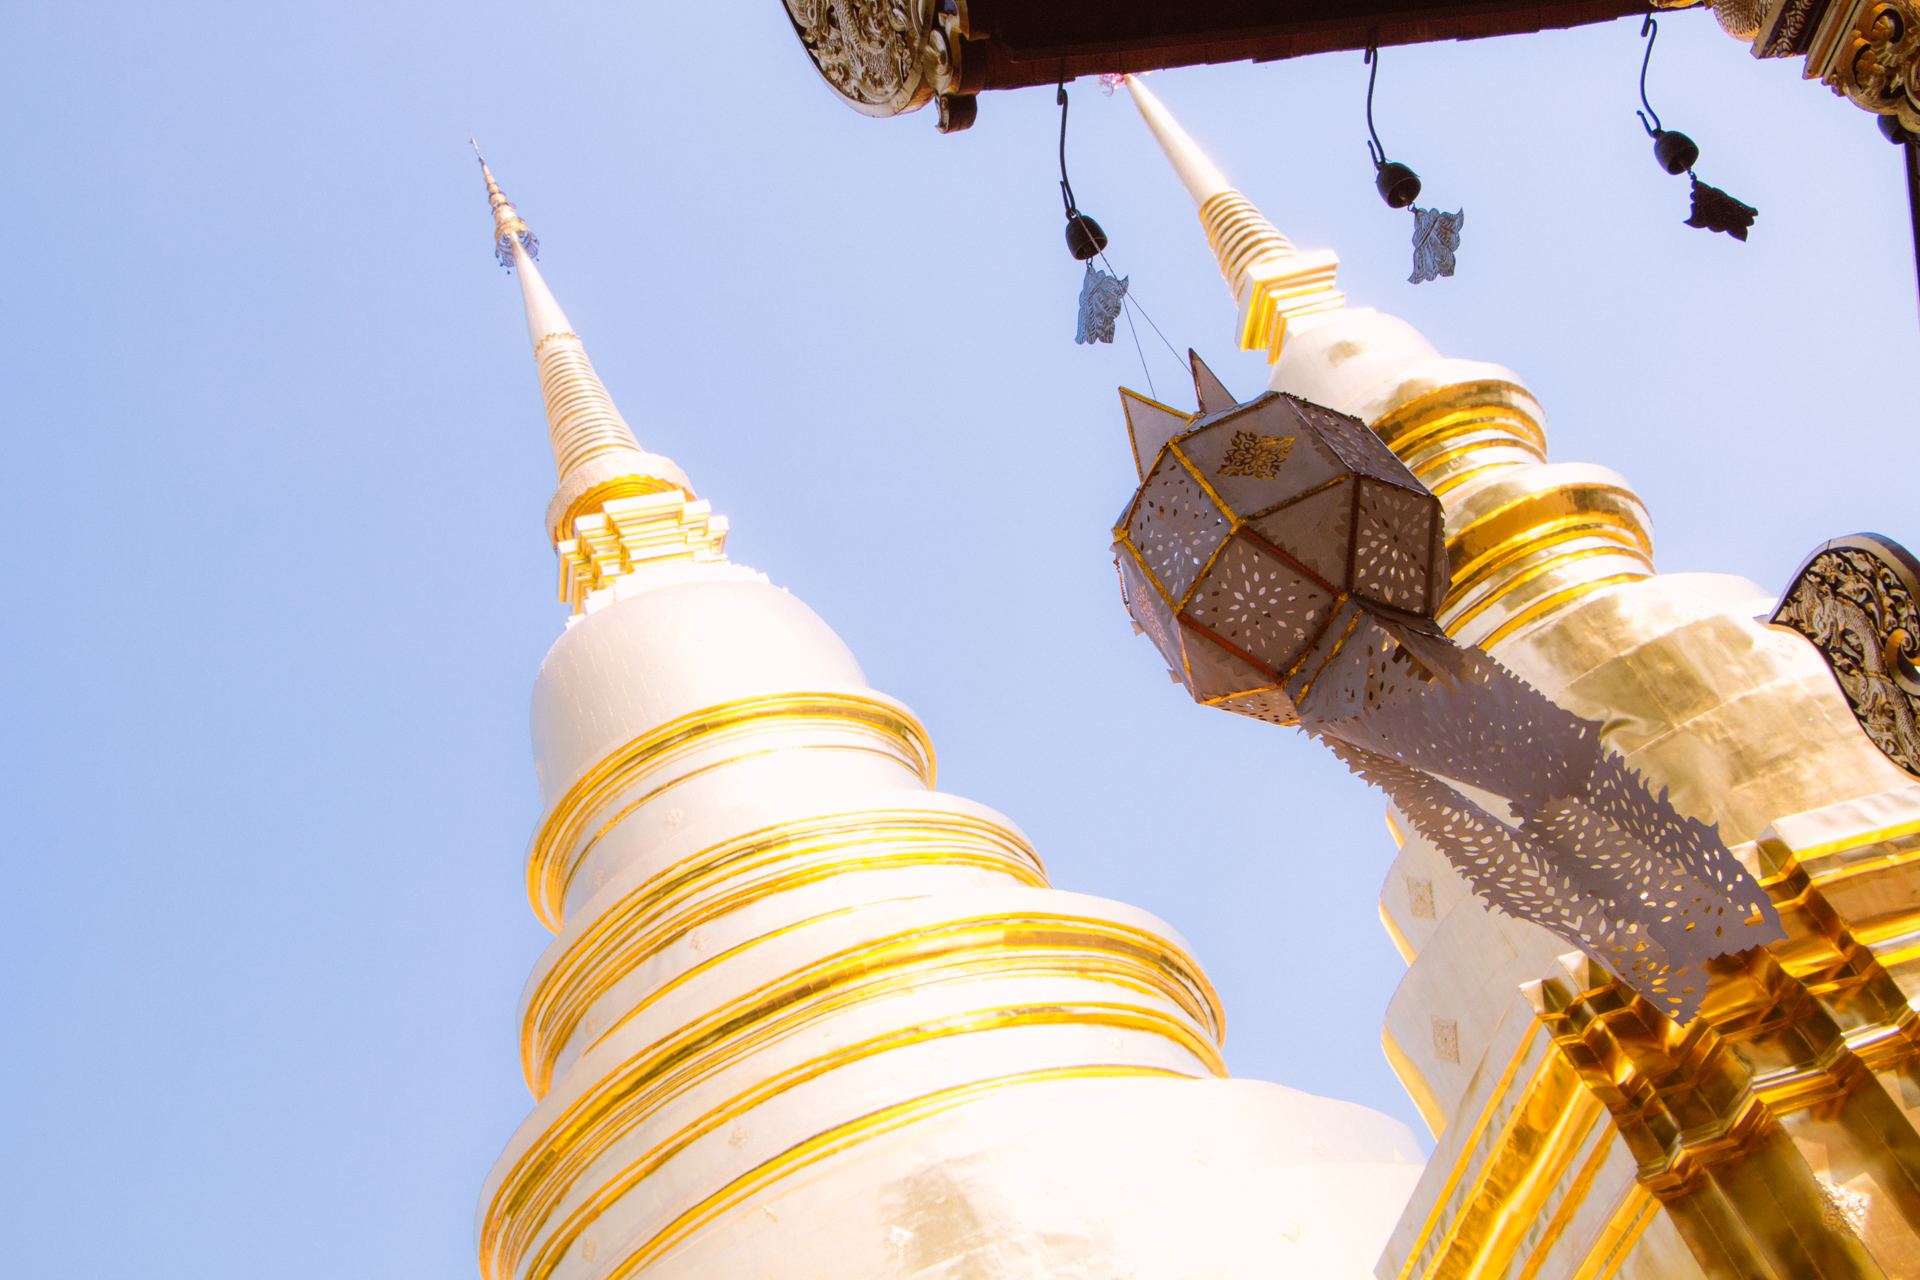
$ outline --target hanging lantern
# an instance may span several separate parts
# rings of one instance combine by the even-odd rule
[[[1783,939],[1778,912],[1712,828],[1681,813],[1603,742],[1600,724],[1565,711],[1482,650],[1457,644],[1435,621],[1450,580],[1441,503],[1361,420],[1276,391],[1238,403],[1195,356],[1191,357],[1199,411],[1190,415],[1121,391],[1141,484],[1114,531],[1114,547],[1127,611],[1195,701],[1270,723],[1298,726],[1393,800],[1398,812],[1488,901],[1510,916],[1540,925],[1612,969],[1628,986],[1683,1023],[1698,1010],[1707,986],[1701,971],[1712,958]]]

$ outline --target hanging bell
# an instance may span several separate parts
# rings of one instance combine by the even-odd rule
[[[1108,243],[1108,237],[1095,220],[1075,210],[1069,213],[1065,232],[1066,242],[1070,252],[1076,260],[1083,261],[1093,258],[1104,250]]]
[[[1376,186],[1382,198],[1389,207],[1397,209],[1408,207],[1419,195],[1422,188],[1421,179],[1410,167],[1398,162],[1377,163]]]
[[[1700,154],[1698,146],[1686,135],[1677,131],[1658,130],[1654,134],[1654,151],[1657,160],[1669,175],[1677,175],[1692,169]]]

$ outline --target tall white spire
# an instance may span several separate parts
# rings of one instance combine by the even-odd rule
[[[530,338],[537,352],[543,339],[552,336],[574,337],[570,323],[541,276],[533,257],[522,243],[516,239],[511,246],[511,265],[519,273]]]
[[[1338,257],[1330,250],[1299,252],[1227,179],[1138,78],[1130,76],[1125,80],[1138,108],[1197,207],[1201,221],[1239,308],[1236,341],[1242,350],[1265,350],[1270,363],[1277,360],[1290,331],[1298,331],[1307,317],[1342,308],[1345,297],[1334,288]]]
[[[1135,103],[1197,207],[1204,208],[1210,199],[1234,191],[1221,172],[1150,91],[1135,76],[1127,76],[1126,82]]]
[[[656,493],[676,493],[693,499],[692,487],[685,473],[670,459],[643,451],[585,354],[584,347],[535,265],[539,244],[480,157],[495,224],[494,249],[501,263],[519,273],[530,338],[537,360],[559,484],[547,514],[548,533],[557,546],[574,539],[576,520],[603,512],[608,501]]]

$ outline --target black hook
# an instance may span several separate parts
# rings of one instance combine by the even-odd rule
[[[1657,36],[1657,21],[1649,14],[1645,19],[1640,34],[1647,42],[1639,83],[1639,91],[1645,111],[1636,111],[1649,137],[1657,137],[1662,130],[1658,115],[1648,101],[1645,82],[1652,52]],[[1652,124],[1648,123],[1648,116],[1652,116]]]
[[[1370,137],[1368,145],[1370,155],[1377,167],[1385,163],[1385,152],[1378,139],[1372,116],[1372,106],[1378,66],[1376,45],[1370,42],[1366,49],[1363,60],[1371,66],[1366,102],[1366,116]]]
[[[1674,131],[1666,131],[1648,99],[1645,82],[1652,52],[1657,36],[1657,21],[1649,14],[1645,19],[1640,35],[1648,40],[1640,77],[1640,93],[1644,110],[1636,113],[1648,135],[1654,139],[1656,159],[1667,172],[1674,175],[1691,170],[1699,158],[1699,148],[1687,135]]]
[[[1068,178],[1065,156],[1065,148],[1069,102],[1063,79],[1058,86],[1056,100],[1061,109],[1061,122],[1059,146],[1060,185],[1067,216],[1071,218],[1075,212],[1075,204]]]
[[[1109,242],[1106,234],[1092,218],[1080,213],[1068,179],[1065,151],[1068,109],[1068,99],[1063,72],[1057,91],[1057,102],[1061,109],[1061,127],[1059,144],[1060,184],[1067,221],[1066,240],[1071,254],[1076,260],[1085,261],[1101,253]]]
[[[1400,163],[1388,161],[1373,122],[1372,103],[1379,62],[1377,45],[1371,40],[1366,48],[1365,61],[1371,66],[1366,106],[1366,116],[1370,137],[1369,154],[1376,167],[1376,187],[1384,201],[1392,208],[1404,208],[1412,204],[1421,192],[1420,177],[1409,167]]]

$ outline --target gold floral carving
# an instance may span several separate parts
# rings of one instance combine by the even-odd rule
[[[959,15],[937,12],[935,0],[786,0],[789,16],[802,43],[823,78],[858,111],[871,116],[890,116],[918,109],[938,94],[950,91],[958,84]]]
[[[1815,645],[1829,664],[1861,728],[1889,759],[1907,771],[1920,776],[1920,681],[1916,681],[1912,661],[1920,649],[1920,587],[1903,552],[1879,539],[1864,536],[1828,543],[1803,566],[1771,620],[1799,632]]]
[[[1235,432],[1217,471],[1218,475],[1270,479],[1277,477],[1295,442],[1295,437],[1266,436],[1242,430]]]
[[[1914,0],[1715,0],[1715,8],[1727,32],[1750,44],[1756,58],[1805,56],[1804,77],[1818,81],[1872,113],[1894,116],[1909,131],[1920,131],[1920,4]]]

